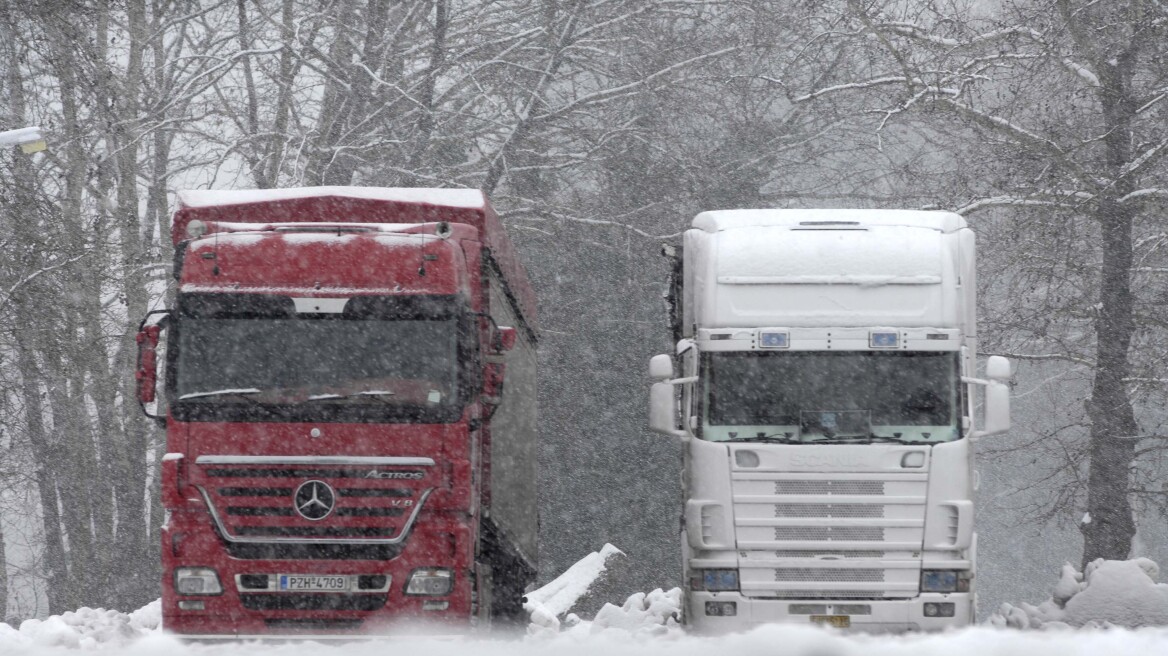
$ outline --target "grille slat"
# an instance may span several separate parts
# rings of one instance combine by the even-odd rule
[[[379,480],[369,478],[370,469],[286,468],[282,469],[270,468],[210,468],[205,470],[206,475],[211,477],[234,478],[315,478],[336,479],[347,478],[352,479]],[[394,480],[422,480],[426,474],[421,471],[393,471]]]
[[[278,593],[276,594],[241,594],[240,599],[244,607],[250,610],[339,610],[370,611],[383,608],[387,600],[387,594],[348,594],[332,593],[300,594]]]
[[[292,508],[285,507],[265,506],[229,506],[226,510],[226,514],[234,516],[291,516],[295,513]]]
[[[232,497],[272,497],[289,496],[294,492],[293,488],[259,487],[228,487],[218,489],[219,496]]]
[[[837,569],[815,568],[775,568],[774,573],[774,581],[779,582],[841,582],[854,583],[863,582],[868,583],[885,581],[885,571],[881,569]]]
[[[774,508],[775,518],[883,518],[885,514],[885,507],[881,505],[869,504],[775,504]]]
[[[392,526],[378,527],[313,527],[291,526],[236,526],[231,529],[236,535],[245,536],[290,537],[392,537],[398,528]]]
[[[883,495],[885,491],[885,481],[798,481],[780,480],[775,482],[775,495]]]
[[[785,550],[773,552],[776,558],[814,558],[820,556],[832,556],[847,559],[881,559],[886,557],[886,552],[882,551],[855,551],[833,550]]]
[[[878,527],[843,527],[828,526],[824,527],[774,527],[774,541],[809,541],[828,542],[855,541],[864,542],[868,541],[875,542],[884,541],[884,528]]]

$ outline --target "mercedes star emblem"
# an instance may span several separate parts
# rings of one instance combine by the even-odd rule
[[[294,506],[298,514],[307,519],[313,521],[324,519],[333,511],[336,500],[335,492],[328,484],[317,480],[311,480],[305,482],[298,487],[294,494]]]

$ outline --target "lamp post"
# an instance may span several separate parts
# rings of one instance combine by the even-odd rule
[[[25,154],[31,154],[42,151],[46,149],[46,143],[39,127],[27,127],[18,129],[5,131],[0,132],[0,147],[11,146],[20,146],[22,150]]]

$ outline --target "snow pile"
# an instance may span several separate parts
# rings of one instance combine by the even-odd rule
[[[50,617],[44,620],[32,619],[22,622],[19,629],[14,629],[5,623],[0,623],[0,652],[5,652],[4,646],[21,647],[59,647],[90,650],[114,646],[124,646],[160,629],[161,619],[161,600],[156,600],[150,604],[129,614],[111,610],[85,608]]]
[[[578,622],[579,631],[587,630],[589,634],[611,632],[624,632],[636,634],[663,635],[667,633],[677,633],[681,631],[680,624],[682,601],[682,592],[680,588],[674,588],[666,592],[659,588],[647,594],[637,593],[629,597],[621,608],[611,604],[605,604],[597,614],[592,622]]]
[[[998,628],[1041,629],[1076,627],[1093,628],[1113,626],[1131,627],[1168,626],[1168,584],[1155,583],[1160,567],[1146,557],[1125,561],[1110,561],[1099,559],[1089,564],[1082,573],[1068,563],[1063,566],[1061,576],[1050,599],[1036,606],[1024,603],[1017,606],[1006,603],[990,618],[990,623]]]
[[[570,567],[560,576],[538,589],[527,593],[524,597],[524,608],[530,615],[529,633],[534,634],[546,631],[557,632],[561,624],[559,617],[567,613],[605,571],[607,561],[613,557],[624,553],[611,544],[605,544],[601,550],[590,554]]]

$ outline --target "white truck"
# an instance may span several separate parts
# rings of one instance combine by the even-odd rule
[[[945,212],[866,210],[730,210],[700,213],[684,236],[680,280],[674,282],[676,353],[651,359],[650,427],[685,440],[683,539],[687,621],[697,632],[725,632],[776,622],[813,623],[865,631],[935,630],[971,623],[975,612],[975,560],[973,438],[1008,431],[1010,362],[998,355],[987,359],[984,378],[977,378],[975,237],[961,216]]]

